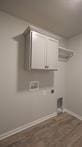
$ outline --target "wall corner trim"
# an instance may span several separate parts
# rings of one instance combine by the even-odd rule
[[[66,112],[71,115],[77,118],[77,119],[82,120],[82,116],[80,116],[80,115],[69,110],[68,109],[64,109],[64,112]]]
[[[32,127],[36,125],[49,119],[53,117],[57,116],[57,112],[55,112],[53,113],[48,115],[34,121],[19,127],[13,130],[7,132],[0,135],[0,140],[2,140],[13,135],[15,135],[15,134],[20,132],[24,130]]]

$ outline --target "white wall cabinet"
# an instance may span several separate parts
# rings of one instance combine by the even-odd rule
[[[45,69],[45,39],[44,41],[45,38],[40,34],[35,32],[31,32],[31,35],[32,39],[31,37],[32,45],[31,51],[32,49],[31,58],[31,68],[34,69]]]
[[[57,70],[58,66],[57,68],[58,62],[58,41],[50,38],[49,37],[46,41],[46,64],[49,69],[53,70]]]
[[[29,29],[29,30],[24,33],[25,35],[25,43],[26,41],[25,45],[26,43],[25,52],[25,65],[26,69],[36,69],[51,70],[57,70],[58,56],[58,41],[54,39],[40,33]]]

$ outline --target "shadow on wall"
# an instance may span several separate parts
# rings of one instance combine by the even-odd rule
[[[22,34],[19,35],[13,38],[17,43],[17,58],[18,62],[17,65],[18,63],[17,68],[17,91],[24,91],[28,90],[29,86],[29,82],[32,81],[39,81],[40,87],[41,88],[46,88],[53,87],[54,85],[54,72],[52,71],[46,71],[38,70],[40,71],[34,70],[30,70],[32,71],[26,70],[24,68],[24,55],[25,51],[24,53],[25,47],[25,42],[24,35]]]

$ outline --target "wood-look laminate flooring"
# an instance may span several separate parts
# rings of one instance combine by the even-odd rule
[[[82,121],[66,113],[62,113],[64,114],[61,114],[44,122],[39,124],[32,128],[28,130],[22,131],[22,132],[5,139],[1,141],[0,142],[0,147],[82,147]]]

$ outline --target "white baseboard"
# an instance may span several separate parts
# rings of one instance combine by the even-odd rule
[[[44,121],[56,116],[57,114],[57,112],[54,113],[49,115],[48,115],[37,120],[24,125],[17,128],[13,130],[7,132],[1,135],[0,136],[0,140],[2,140],[8,137],[20,132],[24,130],[32,127],[42,122],[44,122]],[[79,115],[67,109],[63,109],[65,110],[62,112],[66,112],[71,115],[81,120],[82,120],[82,116]]]
[[[71,115],[81,120],[82,120],[82,116],[80,116],[80,115],[73,112],[67,109],[64,109],[64,112],[66,112]]]
[[[25,125],[19,127],[15,129],[5,133],[1,135],[0,136],[0,140],[2,140],[8,137],[20,132],[24,130],[34,126],[42,122],[44,122],[44,121],[56,116],[57,114],[57,112],[56,112],[52,114],[50,114],[35,121],[29,123]]]

